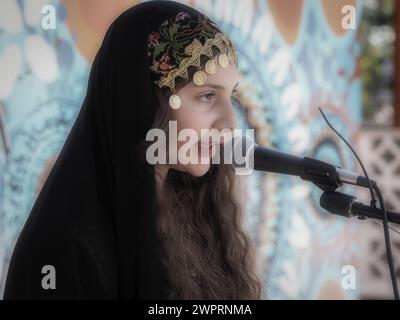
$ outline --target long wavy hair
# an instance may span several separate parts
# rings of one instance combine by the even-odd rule
[[[200,177],[195,177],[190,174],[169,168],[166,177],[161,177],[156,164],[155,175],[156,182],[157,222],[157,227],[162,253],[161,260],[167,271],[168,289],[168,299],[259,299],[261,292],[260,282],[254,271],[255,265],[255,253],[250,239],[242,227],[242,211],[235,197],[235,175],[231,164],[211,164],[208,172]],[[171,109],[168,104],[168,96],[165,91],[156,88],[157,98],[159,107],[152,127],[162,129],[168,137],[168,126]],[[177,81],[177,90],[185,84]],[[220,147],[221,157],[224,151]]]
[[[250,239],[244,230],[242,221],[243,213],[235,196],[237,190],[235,186],[236,177],[231,164],[210,164],[210,168],[206,174],[200,177],[195,177],[188,173],[169,168],[166,177],[161,176],[158,165],[155,166],[156,197],[158,213],[157,227],[159,239],[161,246],[162,262],[167,272],[168,292],[168,298],[173,299],[259,299],[261,294],[261,287],[260,282],[255,272],[255,251]],[[155,100],[159,103],[152,128],[162,129],[168,138],[168,125],[171,118],[171,109],[168,102],[169,92],[155,87]],[[183,78],[178,78],[176,84],[176,91],[186,84]],[[150,143],[144,141],[140,148],[142,157]],[[188,71],[190,78],[197,69],[189,67]],[[205,65],[206,57],[201,56],[201,65]],[[220,53],[213,46],[214,57]],[[224,149],[220,148],[221,158]]]

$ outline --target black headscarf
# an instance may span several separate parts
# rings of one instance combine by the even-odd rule
[[[135,149],[145,137],[153,122],[158,104],[148,64],[147,42],[149,33],[167,18],[183,11],[199,13],[194,9],[180,3],[169,1],[151,1],[139,4],[127,10],[114,21],[108,30],[92,65],[85,100],[58,158],[35,203],[17,242],[9,268],[4,295],[4,299],[162,299],[166,297],[166,272],[160,261],[160,247],[156,231],[156,216],[154,167],[138,160]],[[56,289],[42,289],[42,279],[47,273],[42,273],[42,268],[47,265],[54,266],[56,273]]]

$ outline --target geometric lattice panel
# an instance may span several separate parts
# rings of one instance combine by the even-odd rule
[[[385,204],[387,209],[400,212],[400,130],[380,129],[362,129],[360,136],[360,140],[358,145],[361,158],[369,174],[378,184],[384,196]],[[390,279],[385,246],[382,224],[370,221],[360,222],[361,243],[363,252],[361,264],[362,268],[360,285],[361,297],[368,298],[393,298],[393,292]],[[393,257],[395,265],[396,275],[398,283],[400,282],[400,235],[394,231],[390,230]],[[358,195],[366,204],[370,198],[368,192],[364,191]],[[391,225],[393,229],[400,230],[399,226]]]

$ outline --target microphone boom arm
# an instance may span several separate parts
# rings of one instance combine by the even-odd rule
[[[361,219],[366,218],[370,218],[374,219],[383,220],[383,217],[381,209],[367,205],[361,203],[356,201],[355,202],[356,198],[350,195],[338,192],[325,192],[321,195],[320,202],[320,206],[329,212],[333,214],[339,215],[345,217],[350,218],[355,216]],[[388,221],[400,225],[400,213],[392,211],[387,210]]]

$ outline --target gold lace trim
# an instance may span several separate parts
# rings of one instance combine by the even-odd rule
[[[170,87],[171,91],[175,93],[175,77],[183,77],[187,81],[189,77],[188,72],[188,66],[194,66],[200,69],[200,59],[201,55],[205,55],[212,59],[213,57],[212,46],[216,46],[222,52],[224,42],[233,51],[233,55],[235,64],[237,65],[237,56],[236,51],[230,40],[228,36],[222,33],[217,33],[214,38],[207,39],[203,46],[198,46],[194,48],[191,56],[183,59],[180,63],[178,68],[176,68],[170,71],[167,76],[163,76],[159,81],[156,81],[156,83],[160,88],[164,86]]]

